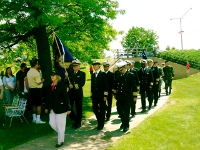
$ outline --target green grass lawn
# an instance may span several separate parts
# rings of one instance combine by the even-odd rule
[[[10,119],[9,117],[6,122],[6,126],[4,129],[0,129],[0,150],[6,150],[8,149],[24,143],[34,139],[48,134],[54,132],[53,129],[52,130],[49,124],[48,125],[49,118],[48,114],[43,113],[41,116],[41,119],[47,122],[46,124],[37,125],[32,123],[32,119],[27,117],[29,124],[23,123],[22,124],[18,118],[14,118],[12,124],[12,125],[10,128],[8,127]],[[92,105],[90,97],[90,83],[91,79],[89,70],[89,66],[88,66],[84,69],[80,69],[86,73],[86,82],[84,88],[83,110],[83,119],[85,119],[93,115],[92,109]],[[69,126],[71,125],[71,121],[68,116],[67,119],[67,126]]]
[[[135,128],[131,130],[130,133],[125,135],[121,138],[115,143],[106,150],[199,150],[200,148],[200,99],[200,89],[199,82],[200,74],[196,74],[196,75],[186,78],[173,81],[173,91],[165,105],[151,116],[149,117]]]

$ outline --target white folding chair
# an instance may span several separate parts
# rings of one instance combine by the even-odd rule
[[[20,98],[19,101],[19,103],[17,107],[6,107],[5,110],[5,117],[11,117],[10,123],[9,127],[11,127],[11,125],[13,117],[19,117],[21,121],[22,122],[23,122],[22,118],[24,118],[24,119],[28,125],[28,122],[24,116],[24,113],[26,109],[26,106],[27,100],[23,98]]]

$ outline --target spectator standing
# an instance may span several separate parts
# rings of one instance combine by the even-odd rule
[[[27,74],[27,76],[29,87],[29,91],[30,103],[32,107],[33,115],[33,123],[39,124],[46,123],[40,119],[41,112],[42,100],[42,88],[44,80],[45,79],[41,79],[40,73],[39,73],[37,69],[38,69],[39,65],[38,64],[38,58],[37,60],[34,56],[30,62],[31,67]],[[37,117],[36,115],[37,113]]]
[[[16,76],[17,84],[18,93],[19,97],[22,97],[24,94],[24,79],[26,75],[25,76],[25,71],[27,67],[26,63],[22,63],[20,66],[21,69],[17,72]]]
[[[80,66],[81,62],[78,59],[74,60],[73,59],[71,66],[72,64],[73,71],[72,71],[68,73],[66,71],[66,77],[69,77],[69,81],[70,81],[69,85],[69,89],[68,93],[69,95],[71,108],[71,112],[70,117],[73,122],[72,126],[75,130],[76,129],[80,127],[81,127],[82,115],[82,110],[83,92],[83,87],[85,84],[86,77],[85,72],[80,71]],[[76,108],[75,111],[73,109],[74,103]]]
[[[52,84],[49,86],[48,91],[49,94],[48,95],[45,112],[47,113],[50,112],[49,119],[49,123],[52,128],[58,133],[58,142],[55,147],[58,148],[62,146],[64,142],[65,135],[66,117],[68,116],[66,115],[71,113],[71,109],[70,102],[67,91],[66,90],[66,86],[61,80],[60,73],[57,71],[53,71],[51,75]]]
[[[3,107],[3,98],[4,88],[2,78],[0,75],[0,121],[2,124],[3,120],[3,116],[4,112]],[[1,124],[0,124],[1,127],[3,125]]]
[[[190,76],[190,64],[187,60],[186,66],[186,70],[187,76]]]
[[[16,78],[12,73],[11,67],[7,67],[6,69],[5,76],[3,78],[3,83],[5,87],[5,95],[7,99],[9,105],[10,104],[11,104],[15,95],[16,95]]]

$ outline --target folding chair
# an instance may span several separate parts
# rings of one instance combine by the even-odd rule
[[[17,107],[18,105],[19,100],[19,96],[17,95],[15,96],[14,96],[12,104],[3,104],[4,107]]]
[[[22,122],[23,122],[22,118],[24,118],[24,119],[28,125],[28,122],[24,116],[24,113],[26,109],[26,106],[27,100],[23,98],[20,98],[19,101],[19,103],[17,107],[6,107],[5,110],[5,118],[7,117],[11,117],[10,123],[9,127],[11,127],[11,125],[13,117],[19,117],[21,121]]]

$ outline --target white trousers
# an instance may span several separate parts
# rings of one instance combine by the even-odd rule
[[[65,134],[66,120],[67,114],[66,112],[61,114],[55,114],[53,110],[51,110],[50,114],[50,118],[49,123],[52,128],[58,133],[58,143],[63,142],[64,142]]]

